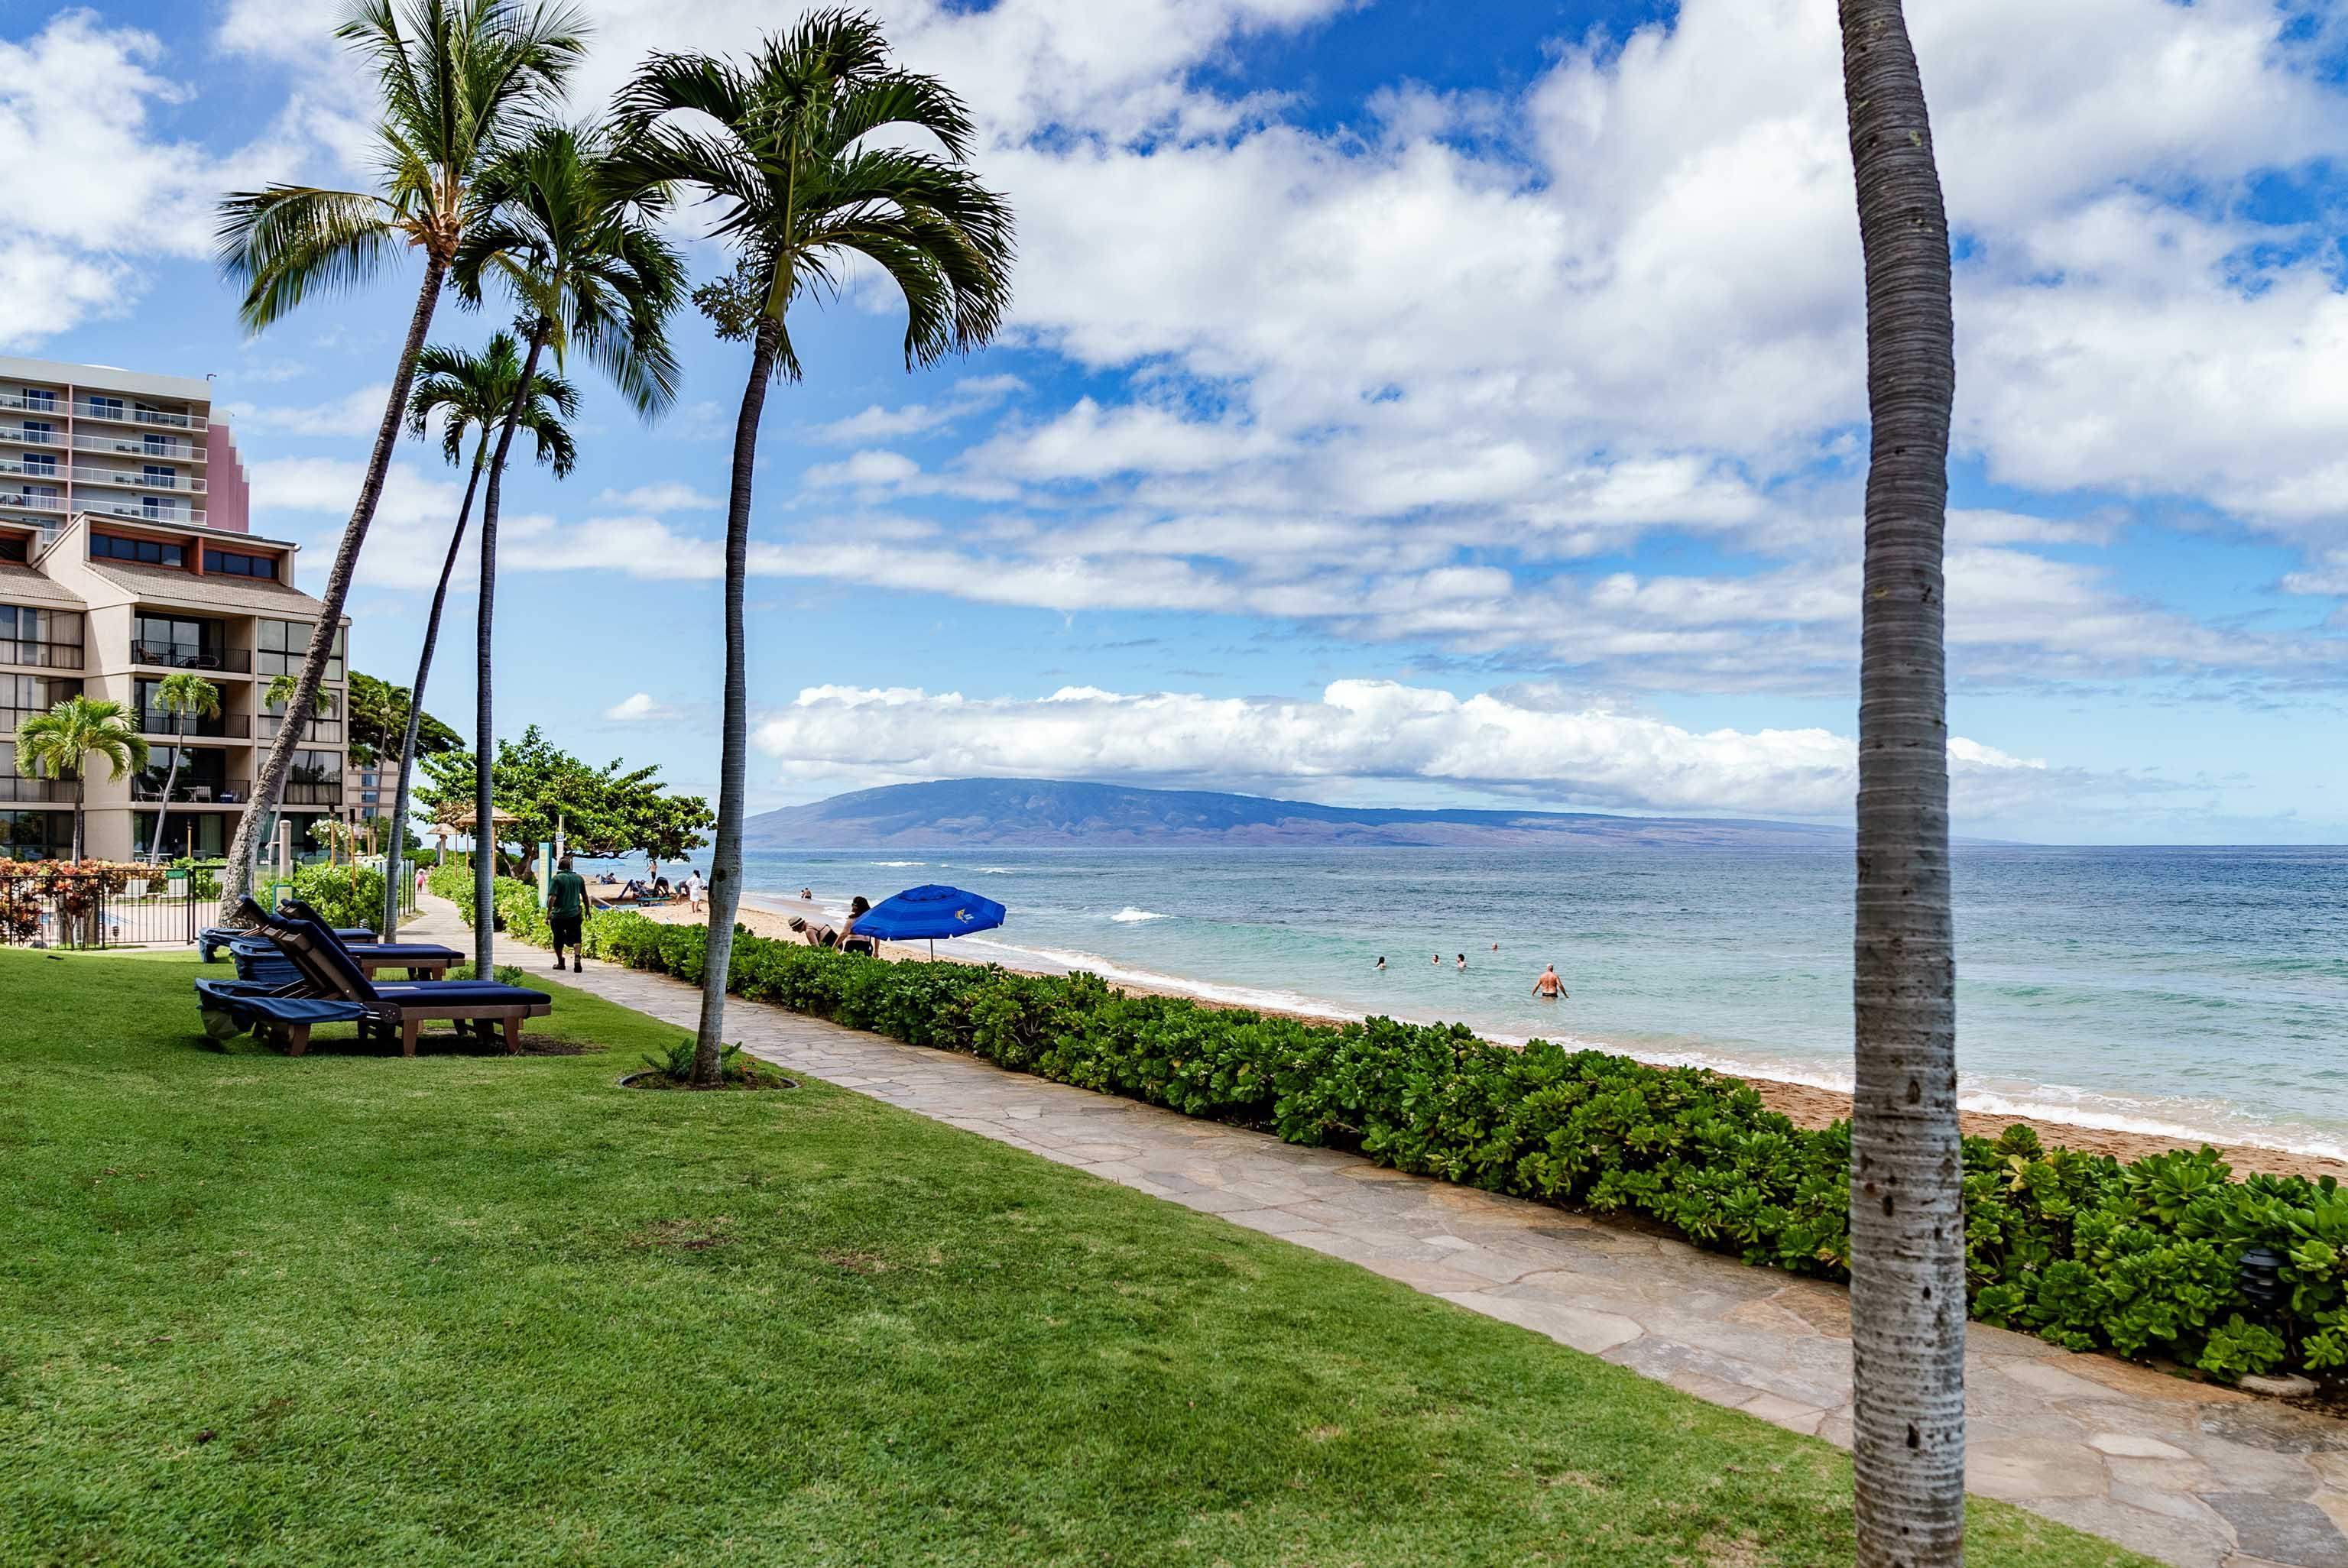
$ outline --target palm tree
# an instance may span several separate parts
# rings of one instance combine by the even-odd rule
[[[613,161],[602,131],[547,124],[511,149],[483,183],[498,208],[460,243],[453,272],[458,287],[469,302],[479,302],[485,280],[496,277],[520,303],[529,335],[527,354],[488,467],[482,508],[477,630],[476,810],[479,823],[493,822],[493,638],[498,528],[502,477],[528,386],[534,383],[541,354],[551,346],[559,369],[573,347],[602,369],[642,418],[653,419],[674,400],[678,371],[665,334],[665,322],[683,296],[683,263],[656,230],[670,200],[663,183],[636,177]],[[494,856],[475,856],[476,909],[494,908]],[[492,972],[495,922],[479,918],[474,930],[477,974]]]
[[[165,677],[158,685],[156,700],[161,710],[174,720],[174,740],[171,761],[150,839],[150,860],[160,861],[163,856],[164,830],[180,766],[183,757],[187,722],[191,716],[208,719],[220,716],[221,694],[218,687],[200,675],[184,671]]]
[[[449,584],[467,528],[477,487],[488,460],[490,429],[509,413],[520,381],[520,354],[511,334],[499,331],[479,354],[445,345],[429,346],[420,356],[409,408],[410,433],[422,437],[436,415],[442,419],[441,454],[451,466],[462,460],[467,433],[475,433],[467,486],[427,617],[398,753],[392,828],[386,845],[384,932],[397,928],[400,866],[423,702]],[[575,448],[564,421],[575,416],[579,401],[575,386],[558,376],[540,374],[523,402],[520,423],[534,436],[536,461],[550,466],[556,478],[567,477],[575,461]]]
[[[529,122],[559,101],[564,80],[583,52],[583,22],[572,6],[551,0],[354,0],[336,35],[369,63],[383,97],[377,128],[383,173],[380,191],[358,192],[286,185],[230,194],[221,205],[218,257],[227,276],[246,287],[241,313],[248,331],[257,333],[292,312],[313,291],[352,287],[371,278],[404,248],[422,252],[424,275],[365,478],[328,576],[317,620],[286,716],[238,823],[229,852],[225,897],[229,907],[249,891],[252,839],[261,820],[276,811],[295,744],[332,653],[353,572],[378,502],[410,393],[413,371],[459,241],[486,210],[477,178]]]
[[[777,374],[796,383],[802,370],[788,330],[788,309],[802,288],[829,289],[857,257],[874,264],[896,284],[909,309],[903,352],[908,371],[989,342],[1008,307],[1014,227],[1009,205],[966,169],[973,128],[962,102],[936,78],[891,68],[879,24],[861,15],[831,9],[808,15],[743,64],[695,54],[655,55],[642,67],[616,106],[622,138],[646,177],[701,186],[720,213],[714,231],[736,253],[733,272],[694,296],[724,336],[750,343],[751,356],[733,444],[723,601],[726,650],[720,801],[710,886],[707,960],[693,1079],[704,1084],[716,1081],[735,915],[738,907],[747,761],[747,682],[743,611],[756,443],[767,384]],[[867,140],[902,130],[927,133],[945,156]]]
[[[20,723],[14,739],[19,766],[27,768],[32,776],[62,777],[70,773],[76,782],[72,858],[77,865],[83,856],[88,761],[96,756],[109,766],[111,779],[118,781],[148,764],[149,745],[139,733],[136,720],[120,702],[78,696],[60,701],[46,712],[30,715]]]
[[[1962,1558],[1966,1280],[1955,1061],[1943,607],[1944,522],[1954,364],[1950,241],[1925,98],[1900,0],[1839,0],[1846,98],[1865,268],[1871,449],[1865,507],[1859,766],[1851,1199],[1851,1286],[1858,1562],[1865,1568],[1953,1568]]]

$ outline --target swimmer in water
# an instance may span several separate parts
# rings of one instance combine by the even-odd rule
[[[1375,970],[1382,973],[1387,968],[1386,960],[1381,955],[1376,960],[1375,967]]]
[[[1465,972],[1468,967],[1464,953],[1457,954],[1457,968],[1461,972]]]
[[[1554,1000],[1567,996],[1552,962],[1537,979],[1533,988],[1533,995],[1540,999]]]

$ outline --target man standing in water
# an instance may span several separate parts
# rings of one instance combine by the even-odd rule
[[[1567,996],[1552,962],[1536,980],[1533,989],[1534,996],[1542,999],[1555,1000]]]

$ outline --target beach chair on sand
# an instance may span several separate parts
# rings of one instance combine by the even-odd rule
[[[521,1021],[551,1012],[551,999],[543,992],[479,980],[373,983],[333,931],[315,921],[265,912],[248,898],[240,911],[255,933],[267,937],[294,966],[307,994],[293,997],[254,981],[196,981],[207,1030],[217,1037],[246,1030],[276,1039],[291,1056],[304,1054],[313,1028],[321,1022],[355,1022],[363,1039],[399,1039],[403,1056],[415,1056],[422,1024],[432,1020],[451,1020],[460,1032],[501,1039],[509,1054],[519,1053]]]

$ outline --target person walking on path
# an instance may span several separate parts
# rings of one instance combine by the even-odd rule
[[[566,968],[562,951],[570,947],[578,972],[583,972],[582,924],[589,907],[585,881],[574,871],[572,857],[566,854],[559,863],[559,868],[550,880],[547,911],[559,972]]]
[[[1536,981],[1533,988],[1533,995],[1542,999],[1555,1000],[1568,996],[1552,964],[1549,965]]]

